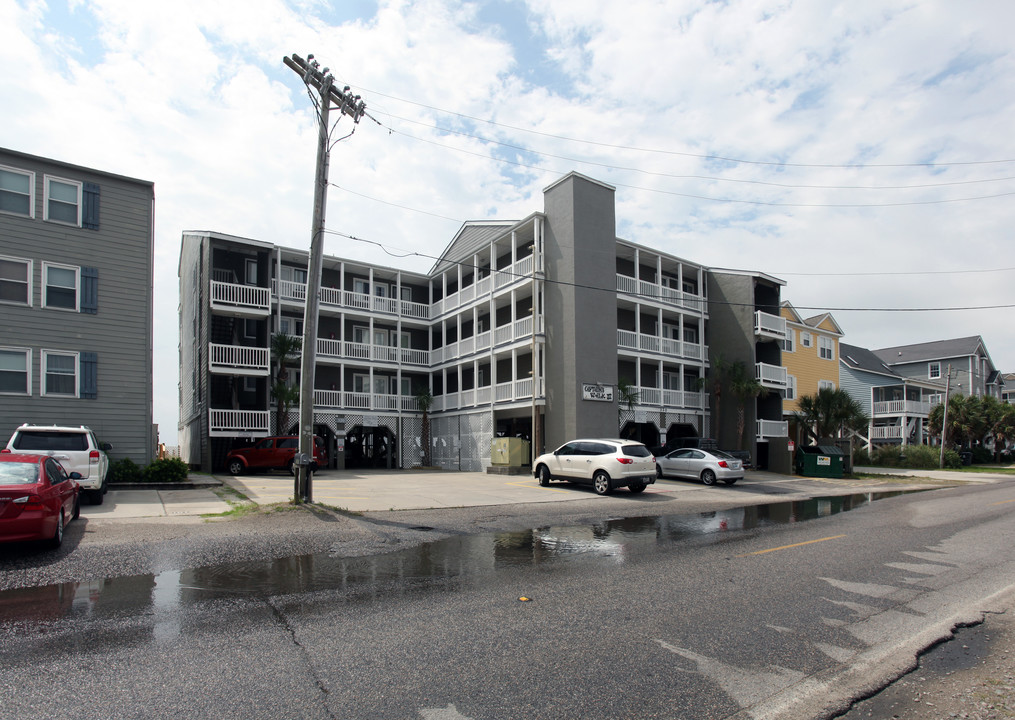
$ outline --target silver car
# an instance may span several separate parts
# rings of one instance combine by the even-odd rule
[[[680,448],[656,459],[656,473],[658,478],[673,477],[692,479],[699,479],[706,485],[714,485],[717,480],[722,480],[730,486],[745,476],[742,460],[720,450],[705,450],[694,448]]]
[[[551,480],[563,480],[582,483],[591,483],[597,494],[606,495],[617,487],[628,487],[632,493],[639,493],[656,480],[654,457],[645,445],[636,441],[616,439],[580,439],[566,443],[552,452],[541,455],[533,462],[533,474],[542,486],[548,486]]]

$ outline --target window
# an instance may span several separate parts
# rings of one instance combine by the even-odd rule
[[[34,217],[34,173],[14,169],[6,167],[0,167],[0,212],[8,213],[25,216],[30,218]]]
[[[244,319],[243,324],[243,334],[245,339],[257,339],[258,323],[259,321],[255,319]]]
[[[834,343],[832,339],[826,337],[818,336],[819,356],[820,358],[828,360],[834,360]]]
[[[22,348],[1,348],[0,353],[0,394],[30,395],[31,386],[31,350]]]
[[[0,256],[0,302],[32,306],[32,289],[31,285],[33,265],[32,261],[23,259]]]
[[[941,376],[941,364],[938,362],[929,363],[929,368],[928,377],[931,379],[939,379]]]
[[[824,380],[818,380],[818,387],[819,391],[823,389],[828,389],[832,390],[836,389],[836,385],[834,381]]]
[[[56,395],[78,397],[78,372],[79,366],[77,353],[42,350],[42,364],[44,380],[42,390],[42,395]]]
[[[257,285],[258,279],[258,275],[257,260],[249,258],[245,260],[245,283],[248,285]]]
[[[245,376],[243,379],[243,392],[248,393],[257,393],[257,378],[255,377]]]
[[[784,340],[778,341],[783,352],[787,352],[791,353],[795,352],[795,343],[796,331],[791,328],[787,328],[787,335]]]
[[[56,265],[43,263],[43,282],[44,286],[43,307],[78,310],[78,288],[80,272],[78,267]]]
[[[358,344],[369,344],[369,326],[353,326],[353,334],[354,342]]]
[[[79,226],[81,225],[81,195],[82,183],[45,176],[45,189],[44,220]]]
[[[303,332],[303,320],[298,318],[282,317],[280,320],[279,331],[284,334],[296,336],[302,338]]]
[[[357,278],[354,281],[354,292],[360,294],[370,294],[369,285],[369,281]]]
[[[813,343],[813,339],[811,334],[807,332],[800,332],[800,342],[801,346],[807,348],[812,347]]]
[[[693,326],[684,326],[684,331],[683,338],[684,342],[692,344],[698,344],[698,328]]]
[[[795,400],[797,396],[796,392],[797,388],[797,381],[795,376],[789,375],[787,377],[787,385],[785,389],[785,394],[784,398],[788,400]]]

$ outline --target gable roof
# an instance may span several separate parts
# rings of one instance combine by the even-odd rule
[[[844,335],[842,329],[834,319],[831,314],[827,312],[816,315],[809,318],[804,318],[787,300],[780,303],[781,315],[789,322],[800,325],[804,325],[821,331],[840,336]]]
[[[874,354],[885,363],[889,365],[901,364],[971,356],[977,354],[978,349],[989,358],[981,336],[968,337],[898,346],[874,350]]]
[[[501,236],[510,228],[517,224],[517,221],[469,221],[464,223],[429,272],[432,276],[455,264],[472,256],[476,252]]]

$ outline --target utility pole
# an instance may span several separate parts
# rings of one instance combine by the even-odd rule
[[[944,398],[944,406],[942,424],[942,432],[940,453],[939,460],[939,468],[944,468],[944,459],[947,435],[948,409],[948,401],[950,388],[951,368],[950,363],[947,367],[946,386],[946,390]]]
[[[313,502],[310,466],[314,458],[314,394],[316,359],[316,346],[323,251],[323,246],[331,141],[330,112],[333,104],[341,116],[348,115],[357,123],[365,113],[365,104],[360,98],[349,94],[349,86],[338,92],[333,85],[334,79],[327,67],[322,69],[311,53],[305,60],[294,54],[282,59],[285,65],[301,76],[309,91],[316,90],[318,98],[315,102],[319,129],[311,242],[307,278],[306,300],[303,333],[300,387],[299,462],[295,464],[294,497],[295,502]]]

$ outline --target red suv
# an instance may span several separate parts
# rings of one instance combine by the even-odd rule
[[[288,469],[291,473],[295,454],[299,451],[299,436],[278,436],[264,438],[258,441],[255,445],[231,450],[226,457],[226,463],[229,474],[239,475],[252,470],[273,469]],[[315,471],[321,466],[327,466],[327,452],[323,439],[315,435],[314,442],[314,458],[310,468]]]

